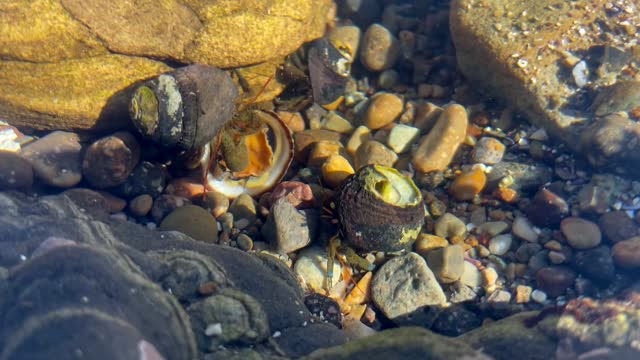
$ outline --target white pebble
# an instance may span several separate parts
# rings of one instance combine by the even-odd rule
[[[213,324],[209,324],[205,330],[205,335],[208,336],[217,336],[222,334],[222,327],[221,323],[215,323]]]
[[[531,293],[531,299],[532,299],[536,302],[542,304],[547,300],[547,294],[544,292],[540,290],[536,289]]]
[[[492,254],[499,255],[503,255],[507,253],[511,246],[512,242],[512,234],[502,234],[494,237],[489,241],[489,249]]]
[[[535,230],[533,226],[527,218],[521,216],[517,216],[514,221],[512,227],[512,233],[516,236],[524,240],[531,242],[537,242],[538,238],[538,234]]]
[[[275,331],[272,335],[273,338],[277,338],[281,336],[281,332],[279,331]]]
[[[581,88],[582,87],[586,86],[588,82],[589,72],[586,62],[582,60],[575,65],[572,71],[572,74],[574,78],[574,80],[577,86]]]

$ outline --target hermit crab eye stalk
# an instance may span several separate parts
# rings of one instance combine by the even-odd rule
[[[130,99],[129,112],[134,125],[142,135],[167,148],[179,148],[183,150],[194,150],[200,148],[216,137],[221,128],[231,119],[235,110],[235,102],[238,95],[237,89],[229,75],[222,70],[206,65],[195,64],[177,69],[172,72],[160,75],[145,82],[135,89]]]

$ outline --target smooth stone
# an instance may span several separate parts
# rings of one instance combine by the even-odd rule
[[[449,188],[449,193],[455,198],[460,201],[467,201],[471,200],[482,191],[486,184],[486,175],[482,169],[475,169],[465,173],[464,173],[456,177]]]
[[[427,264],[434,274],[440,283],[452,283],[460,278],[464,269],[464,248],[460,245],[453,245],[442,248],[434,249],[428,253],[426,258]]]
[[[310,152],[308,157],[307,166],[311,168],[319,168],[330,156],[338,154],[343,155],[347,155],[341,142],[335,141],[322,140],[315,143]]]
[[[577,197],[578,199],[578,205],[581,211],[586,212],[590,212],[598,214],[602,214],[606,213],[610,205],[610,193],[601,187],[591,184],[585,184],[580,190]]]
[[[401,124],[396,124],[391,130],[387,138],[387,144],[392,150],[398,154],[400,154],[408,151],[419,135],[420,131],[418,128],[412,126]]]
[[[537,254],[542,250],[542,246],[537,243],[526,242],[521,244],[515,252],[516,258],[519,262],[523,263],[527,263],[533,256]]]
[[[75,133],[60,131],[55,131],[23,147],[21,154],[24,158],[30,162],[37,177],[45,183],[53,186],[66,188],[74,186],[79,183],[82,177],[82,147],[79,136]]]
[[[302,286],[311,289],[316,292],[324,293],[325,281],[327,277],[327,252],[325,248],[315,246],[311,246],[300,251],[293,267],[293,272],[303,280]],[[340,276],[342,267],[339,261],[334,261],[333,268],[332,287],[341,281]]]
[[[204,198],[201,203],[200,206],[210,211],[213,216],[217,218],[227,212],[230,205],[229,198],[223,194],[215,191],[207,191]]]
[[[512,294],[507,291],[503,290],[497,290],[493,292],[487,297],[487,303],[494,303],[492,304],[501,303],[509,303],[511,300],[511,295]]]
[[[315,206],[316,199],[310,185],[299,181],[282,181],[274,188],[270,196],[268,205],[269,207],[280,198],[284,198],[294,206],[299,209],[308,208]]]
[[[568,288],[572,287],[575,281],[576,277],[575,271],[568,267],[562,266],[553,266],[549,267],[544,267],[536,272],[536,283],[538,288],[542,290],[551,297],[557,297],[564,294]]]
[[[525,211],[529,220],[538,227],[552,227],[557,225],[565,217],[569,215],[569,207],[567,203],[564,199],[548,189],[543,188],[538,191]]]
[[[561,221],[560,228],[570,246],[576,249],[587,249],[595,247],[600,244],[602,236],[598,225],[590,221],[576,217],[568,217]]]
[[[450,244],[446,239],[438,236],[424,233],[420,233],[417,239],[414,244],[414,251],[422,256],[427,256],[428,252],[432,251],[432,250],[446,247]]]
[[[482,284],[482,275],[476,265],[475,265],[468,261],[465,261],[463,265],[463,272],[459,280],[463,284],[467,286],[473,290],[473,291],[477,291],[481,288]]]
[[[323,129],[310,129],[293,134],[294,142],[295,159],[303,163],[306,163],[310,152],[316,143],[322,140],[334,141],[339,142],[340,140],[340,134],[335,132]]]
[[[119,185],[124,183],[135,167],[140,159],[140,146],[134,136],[128,132],[121,131],[97,140],[88,147],[85,152],[82,167],[83,174],[86,180],[94,187],[102,189]]]
[[[346,158],[338,154],[334,154],[327,158],[323,164],[321,168],[322,177],[324,181],[329,187],[333,188],[337,188],[343,183],[346,178],[355,173],[354,169]]]
[[[383,144],[374,140],[369,140],[361,145],[356,152],[355,161],[355,166],[356,170],[366,165],[374,164],[377,165],[381,165],[391,167],[395,164],[398,159],[398,155]]]
[[[485,234],[490,237],[494,237],[500,234],[504,233],[509,230],[510,226],[508,222],[502,221],[493,221],[489,222],[486,222],[476,227],[475,231],[479,234]]]
[[[151,216],[155,223],[159,224],[167,215],[176,209],[190,203],[191,202],[187,199],[179,196],[163,194],[155,198],[153,204],[151,211]]]
[[[387,90],[391,89],[398,84],[400,74],[396,70],[392,69],[388,69],[383,71],[378,75],[377,84],[381,89]]]
[[[493,165],[499,163],[502,159],[506,149],[505,145],[498,140],[492,137],[483,137],[477,141],[474,147],[472,154],[472,161],[476,163],[482,163],[488,165]]]
[[[228,210],[229,213],[233,214],[235,220],[241,219],[245,219],[249,221],[250,224],[254,223],[257,217],[256,208],[256,202],[250,195],[246,194],[242,194],[234,199],[231,203]]]
[[[513,241],[513,238],[511,234],[503,234],[494,237],[490,239],[489,244],[489,249],[492,254],[500,256],[506,254],[509,250]]]
[[[133,215],[138,217],[142,217],[147,215],[151,209],[153,205],[153,199],[150,195],[146,194],[142,194],[132,199],[129,203],[129,209]]]
[[[320,124],[322,128],[327,130],[336,132],[342,134],[350,134],[354,128],[350,121],[345,118],[340,114],[334,111],[330,111],[322,117]]]
[[[0,151],[0,189],[27,189],[32,186],[34,177],[32,164],[19,154],[11,151]]]
[[[526,217],[518,216],[514,219],[512,226],[512,233],[519,238],[525,240],[529,242],[537,242],[539,236],[530,221]]]
[[[217,222],[209,212],[198,206],[188,204],[174,210],[165,217],[160,224],[159,230],[164,231],[179,231],[197,240],[210,243],[216,242],[218,238],[218,231]]]
[[[627,269],[636,269],[640,268],[640,236],[636,236],[631,238],[617,242],[613,247],[612,251],[612,255],[614,260],[616,264],[622,268]]]
[[[348,49],[347,51],[353,56],[355,57],[358,52],[360,41],[361,35],[361,31],[359,27],[354,25],[344,25],[340,26],[337,26],[332,29],[327,36],[333,44],[340,44]]]
[[[107,204],[107,200],[98,192],[90,189],[74,187],[66,190],[62,193],[74,202],[81,209],[97,217],[103,216],[109,213],[109,207]]]
[[[426,134],[434,127],[443,111],[444,111],[442,107],[436,105],[430,102],[426,102],[416,107],[414,118],[413,125],[421,130],[421,134]]]
[[[441,114],[430,132],[422,138],[416,151],[413,157],[413,163],[417,170],[424,173],[439,170],[445,170],[453,158],[458,148],[465,138],[468,123],[467,114],[465,108],[458,104],[454,104],[447,107]]]
[[[599,220],[600,229],[602,230],[603,234],[608,241],[614,244],[621,241],[635,236],[640,234],[640,227],[633,219],[629,217],[625,211],[610,211],[612,212],[607,212],[602,215]]]
[[[480,271],[482,279],[482,285],[485,291],[490,294],[496,290],[496,286],[499,276],[496,270],[492,267],[487,267]]]
[[[508,161],[502,161],[493,166],[487,175],[487,183],[486,190],[491,192],[495,190],[500,186],[503,179],[508,178],[512,180],[508,186],[510,188],[517,191],[535,191],[541,186],[551,181],[552,177],[552,172],[550,168],[542,163],[528,163]]]
[[[606,286],[614,280],[616,273],[611,248],[604,246],[598,246],[598,247],[581,251],[574,252],[572,259],[572,263],[575,269],[582,275],[598,284]]]
[[[531,295],[531,299],[536,302],[540,304],[541,304],[545,303],[547,299],[547,295],[544,291],[537,289],[536,289],[532,291]]]
[[[361,144],[366,142],[371,139],[371,131],[367,126],[361,125],[356,128],[347,142],[346,146],[347,152],[354,157],[356,153]]]
[[[363,36],[360,51],[360,62],[369,70],[375,72],[383,71],[392,67],[399,56],[399,46],[398,41],[392,33],[386,28],[379,24],[372,24],[367,29]]]
[[[403,100],[395,94],[383,92],[378,92],[370,100],[362,120],[363,125],[367,126],[370,130],[376,130],[382,128],[391,123],[400,116],[403,110],[404,106]]]
[[[530,256],[527,265],[527,273],[534,273],[543,268],[549,265],[549,261],[548,256],[549,250],[542,250]],[[531,244],[534,245],[536,244]]]
[[[160,164],[146,161],[142,161],[137,165],[124,183],[118,186],[116,191],[126,198],[131,198],[143,194],[148,194],[155,198],[161,194],[164,191],[167,181],[165,168]]]
[[[238,246],[241,250],[248,251],[252,250],[254,245],[253,239],[249,236],[247,234],[241,233],[236,238],[236,242]]]
[[[434,225],[434,231],[435,235],[443,238],[450,239],[457,236],[461,236],[465,234],[467,230],[465,225],[463,221],[454,215],[450,213],[446,213],[437,219]]]
[[[311,242],[311,238],[310,234],[315,230],[311,228],[312,221],[306,212],[295,208],[290,202],[283,198],[276,201],[271,207],[269,215],[265,224],[262,228],[262,234],[275,250],[283,254],[290,253],[305,247]]]
[[[299,112],[290,112],[281,110],[276,112],[279,118],[282,119],[286,126],[290,129],[292,133],[296,133],[304,131],[306,126],[304,119]]]
[[[446,300],[445,294],[424,259],[416,253],[409,254],[393,258],[388,261],[374,274],[371,291],[372,298],[377,307],[391,320],[398,317],[409,314],[425,306],[435,306],[442,305]]]
[[[203,195],[205,192],[205,186],[203,183],[202,179],[186,178],[173,178],[166,187],[164,191],[165,194],[169,194],[184,197],[192,201],[198,201],[202,200]]]

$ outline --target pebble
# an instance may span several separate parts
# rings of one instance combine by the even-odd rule
[[[421,134],[425,134],[429,132],[435,125],[440,116],[444,110],[440,107],[430,102],[426,102],[416,107],[413,125],[421,130]]]
[[[431,215],[435,217],[439,217],[446,213],[447,209],[447,205],[442,201],[438,199],[433,200],[429,205],[429,211]]]
[[[227,212],[230,204],[228,197],[218,192],[214,191],[208,191],[202,200],[200,205],[204,208],[210,211],[213,216],[217,218]]]
[[[542,187],[536,194],[529,205],[525,210],[525,212],[533,224],[540,227],[552,227],[557,225],[565,217],[569,214],[569,207],[567,203],[564,199],[548,189]]]
[[[342,134],[350,134],[354,129],[353,125],[345,118],[340,114],[334,111],[330,111],[322,117],[320,124],[321,128],[332,131]]]
[[[538,233],[534,228],[530,221],[525,217],[520,216],[516,216],[513,222],[512,229],[512,233],[519,238],[529,242],[537,242],[539,237]]]
[[[188,199],[177,196],[171,195],[160,195],[154,199],[153,205],[151,211],[151,216],[154,221],[158,223],[167,215],[176,209],[190,203]]]
[[[613,247],[612,252],[613,259],[617,265],[623,268],[628,269],[636,269],[640,268],[640,236],[636,236],[631,238],[617,242]]]
[[[549,265],[548,256],[549,250],[542,250],[530,256],[528,263],[527,261],[528,272],[533,273]]]
[[[32,186],[34,177],[31,163],[17,153],[9,151],[0,151],[0,190],[9,189],[28,189]]]
[[[23,147],[21,154],[24,158],[30,162],[37,177],[45,183],[53,186],[65,188],[71,187],[76,185],[81,181],[82,175],[82,147],[79,136],[75,133],[60,131],[55,131]]]
[[[529,261],[531,258],[542,250],[542,246],[537,243],[527,242],[521,244],[515,252],[516,258],[519,262],[525,263]]]
[[[536,302],[540,304],[544,304],[545,303],[547,299],[547,295],[544,291],[537,289],[536,289],[532,291],[531,295],[531,299]]]
[[[414,251],[424,257],[427,256],[427,253],[435,249],[443,248],[449,245],[448,241],[444,238],[434,235],[424,233],[420,233],[417,239],[414,244]]]
[[[334,154],[329,157],[324,163],[321,168],[321,171],[324,182],[331,188],[336,188],[340,186],[346,178],[355,173],[354,169],[346,158],[338,154]]]
[[[219,219],[218,217],[219,224],[222,228],[222,232],[226,234],[230,234],[234,226],[234,217],[232,213],[226,212],[228,213],[223,214]]]
[[[296,133],[301,132],[305,130],[305,124],[304,120],[302,116],[299,112],[290,112],[281,110],[276,112],[278,116],[285,124],[291,131],[292,133]]]
[[[315,292],[324,293],[324,288],[326,276],[327,264],[327,252],[325,248],[317,246],[311,246],[300,251],[293,267],[293,272],[303,280],[303,288],[308,288]],[[336,260],[333,265],[332,286],[336,285],[341,279],[340,275],[342,268],[340,262]]]
[[[85,152],[82,164],[82,170],[84,177],[93,187],[101,189],[116,186],[124,183],[140,160],[140,145],[134,136],[130,133],[125,131],[121,131],[97,140],[88,147]]]
[[[307,164],[308,167],[321,167],[324,162],[332,155],[337,154],[345,154],[345,151],[341,142],[338,141],[322,140],[316,143],[312,148],[309,154]]]
[[[463,221],[454,215],[450,213],[446,213],[437,219],[434,225],[434,232],[437,236],[451,240],[451,238],[461,236],[465,234],[467,230],[465,225]]]
[[[480,225],[476,229],[477,234],[485,234],[490,237],[494,237],[500,234],[504,233],[509,230],[510,226],[508,222],[502,221],[493,221],[489,222],[486,222]]]
[[[533,290],[530,286],[522,285],[517,285],[516,288],[516,293],[515,300],[517,304],[525,304],[530,302]]]
[[[561,252],[555,251],[549,251],[547,255],[549,260],[551,264],[558,265],[565,263],[567,260],[567,258],[565,254]]]
[[[277,252],[285,254],[290,253],[305,247],[311,242],[311,234],[314,229],[312,229],[313,224],[307,212],[297,209],[289,202],[286,199],[282,198],[274,202],[266,222],[261,231],[263,236]]]
[[[386,28],[379,24],[372,24],[367,29],[362,39],[360,51],[360,61],[369,71],[377,72],[392,68],[398,57],[400,52],[398,41],[392,33]]]
[[[440,305],[444,304],[446,300],[444,292],[424,259],[416,253],[409,254],[393,258],[383,264],[373,277],[371,292],[372,298],[376,306],[391,320],[398,317],[409,314],[425,306]]]
[[[387,145],[394,151],[398,154],[400,154],[408,151],[419,135],[420,131],[418,128],[412,126],[401,124],[397,124],[389,133],[387,140]]]
[[[189,178],[177,178],[171,180],[169,184],[165,187],[164,193],[183,197],[193,201],[197,200],[200,201],[205,191],[205,187],[201,180],[197,180]]]
[[[392,88],[399,83],[399,74],[396,70],[392,69],[388,69],[381,72],[378,77],[377,82],[379,88],[387,90]]]
[[[293,134],[294,142],[295,158],[302,163],[306,163],[310,152],[317,142],[323,140],[340,142],[340,134],[332,131],[321,129],[313,129],[295,133]]]
[[[242,194],[232,201],[229,207],[228,212],[233,214],[235,220],[242,219],[247,219],[251,225],[254,223],[257,217],[256,212],[256,202],[250,195],[246,194]]]
[[[493,292],[487,297],[487,302],[490,303],[509,303],[511,300],[511,295],[512,294],[507,291],[503,290],[497,290]]]
[[[479,290],[482,284],[482,275],[477,267],[473,264],[467,261],[465,261],[463,265],[463,272],[459,280],[463,284],[475,291]]]
[[[487,189],[492,192],[500,186],[507,186],[512,189],[518,191],[535,191],[541,186],[552,180],[552,172],[550,168],[542,163],[525,163],[509,161],[502,161],[492,166],[487,176]],[[505,178],[510,179],[509,185],[501,184]]]
[[[356,152],[355,163],[356,170],[366,165],[373,164],[391,167],[395,164],[398,159],[398,155],[383,144],[374,140],[369,140],[361,145]]]
[[[564,294],[568,288],[572,287],[575,281],[576,277],[575,271],[568,267],[564,266],[551,266],[549,267],[544,267],[536,272],[536,281],[537,287],[544,291],[548,295],[552,297],[557,297]]]
[[[217,242],[218,238],[218,231],[217,222],[209,212],[198,206],[188,204],[178,208],[173,211],[163,219],[159,226],[159,230],[164,231],[178,231],[187,235],[196,240],[211,243]]]
[[[423,137],[413,157],[413,163],[418,171],[425,173],[438,170],[445,170],[453,158],[458,148],[465,138],[468,122],[466,110],[460,105],[454,104],[447,107],[442,113],[429,133]]]
[[[492,254],[500,256],[506,254],[509,250],[513,241],[513,238],[511,234],[503,234],[494,237],[490,239],[489,244],[489,249]]]
[[[625,211],[611,211],[602,215],[599,220],[599,224],[605,238],[610,242],[614,244],[621,241],[635,236],[640,234],[640,227],[629,217]]]
[[[585,184],[580,190],[577,197],[578,199],[578,206],[582,212],[589,212],[599,214],[604,214],[609,208],[610,193],[604,190],[602,187],[591,184]]]
[[[143,194],[148,194],[154,198],[161,195],[166,185],[166,173],[164,168],[161,164],[145,161],[141,161],[134,169],[125,182],[117,187],[117,191],[123,196],[127,198],[131,198]]]
[[[374,130],[382,128],[391,123],[401,115],[404,107],[403,100],[395,94],[383,92],[379,92],[370,99],[368,106],[363,116],[363,125],[367,126],[369,129]]]
[[[600,244],[602,236],[598,225],[590,221],[577,217],[568,217],[561,221],[560,228],[570,246],[576,249],[587,249],[595,247]]]
[[[493,165],[501,162],[506,149],[504,144],[498,140],[492,137],[483,137],[477,141],[472,154],[472,161],[476,163],[482,163],[488,165]]]
[[[328,37],[330,41],[334,44],[340,44],[348,49],[349,54],[354,57],[358,52],[361,35],[361,31],[358,26],[350,25],[344,25],[342,26],[336,26],[329,32]]]
[[[427,253],[427,264],[434,274],[440,283],[452,283],[460,278],[464,269],[464,248],[460,245],[452,245],[442,248],[435,249]]]
[[[127,201],[121,198],[114,195],[109,192],[101,190],[96,190],[105,200],[107,204],[107,209],[109,213],[113,213],[122,212],[127,205]]]
[[[236,237],[236,242],[238,246],[241,250],[248,251],[252,250],[254,245],[252,238],[246,234],[242,233]]]
[[[449,189],[449,193],[455,198],[460,201],[466,201],[471,200],[482,191],[486,183],[486,175],[482,169],[474,169],[470,171],[462,174],[455,178]]]
[[[132,199],[129,203],[129,209],[134,216],[139,217],[143,217],[147,215],[151,209],[153,205],[153,199],[150,195],[146,194],[142,194]]]
[[[316,200],[313,192],[311,186],[305,183],[297,181],[282,181],[273,190],[270,197],[269,207],[276,201],[281,198],[284,198],[295,207],[299,209],[314,207]]]
[[[347,142],[346,146],[347,152],[354,157],[356,153],[361,144],[371,139],[371,131],[367,126],[361,125],[355,129],[351,136]]]
[[[573,254],[572,263],[575,269],[583,276],[598,284],[605,286],[612,282],[615,278],[616,272],[612,255],[612,250],[606,246],[598,246],[598,247],[582,251],[577,251]]]
[[[482,285],[484,289],[487,293],[491,293],[496,290],[496,286],[498,278],[498,274],[496,270],[492,267],[488,267],[480,271],[482,279]]]

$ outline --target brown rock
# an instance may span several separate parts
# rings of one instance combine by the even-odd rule
[[[536,278],[537,286],[551,297],[556,297],[564,294],[567,289],[573,286],[577,275],[572,269],[562,266],[552,266],[550,267],[544,267],[537,271]]]
[[[138,217],[142,217],[148,214],[151,209],[153,205],[153,199],[150,195],[146,194],[142,194],[132,199],[129,203],[129,208],[132,214]]]
[[[427,135],[423,137],[413,158],[413,162],[416,167],[416,169],[424,173],[437,170],[443,170],[448,166],[459,146],[464,140],[468,122],[466,110],[461,105],[453,104],[446,108],[439,117],[433,128]]]
[[[96,188],[103,188],[112,187],[124,183],[137,164],[140,158],[140,147],[134,136],[128,132],[118,132],[111,135],[97,140],[88,147],[85,153],[83,161],[83,174],[89,183]]]
[[[379,93],[372,97],[363,118],[363,124],[373,130],[379,129],[394,121],[403,112],[403,100],[399,97],[393,94],[387,93]]]
[[[30,162],[36,175],[46,184],[59,187],[71,187],[79,183],[82,177],[81,167],[82,161],[82,146],[78,135],[74,133],[59,131],[55,131],[29,144],[22,149],[21,155]]]
[[[165,217],[159,227],[160,231],[179,231],[191,237],[196,240],[207,242],[217,242],[218,234],[217,222],[209,212],[195,205],[185,205],[174,210],[169,215]]]
[[[301,162],[306,163],[309,153],[315,144],[321,140],[336,141],[340,141],[340,134],[335,132],[322,129],[315,129],[313,130],[307,130],[294,134],[294,139],[295,159]]]
[[[597,224],[578,217],[569,217],[562,220],[560,226],[561,230],[567,241],[574,249],[587,249],[595,247],[599,245],[602,237],[601,232]]]
[[[636,236],[640,233],[640,227],[629,217],[625,211],[612,211],[604,214],[600,217],[599,222],[601,228],[604,235],[607,240],[613,243],[616,243],[629,238]]]
[[[612,255],[615,262],[618,266],[625,268],[631,269],[635,269],[640,268],[640,237],[636,236],[619,242],[614,245],[612,251]]]
[[[31,164],[17,153],[6,151],[0,151],[0,189],[27,189],[31,187],[33,182],[33,170]]]
[[[355,166],[356,170],[366,165],[374,164],[392,167],[398,159],[397,154],[380,142],[374,140],[370,140],[361,145],[356,152],[355,161]]]

